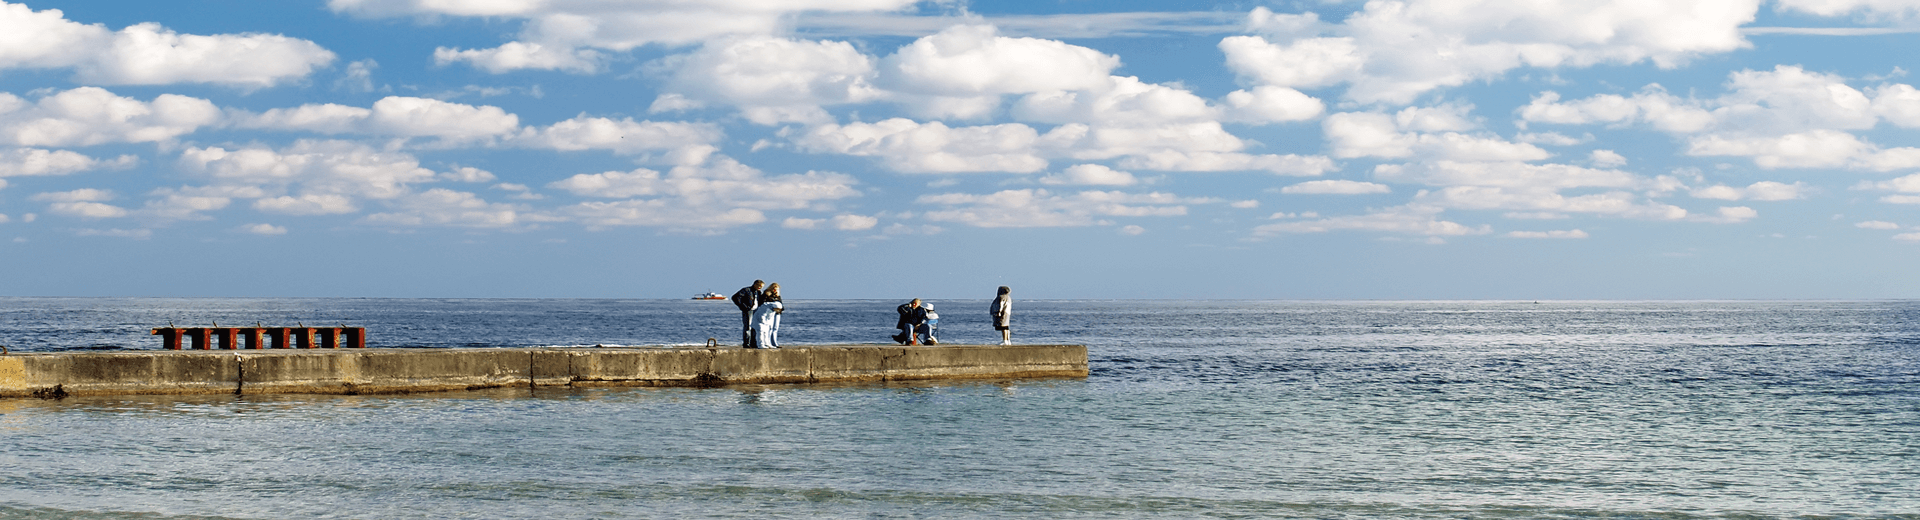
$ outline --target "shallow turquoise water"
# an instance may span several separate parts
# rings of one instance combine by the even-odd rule
[[[1022,341],[1088,343],[1094,374],[1085,380],[657,389],[515,389],[403,396],[194,396],[0,400],[0,517],[442,518],[869,517],[1649,518],[1920,517],[1920,326],[1920,302],[1417,302],[1021,301],[1015,322]],[[497,300],[0,300],[1,338],[40,337],[37,349],[151,347],[152,339],[116,332],[121,323],[177,313],[243,321],[247,312],[315,316],[368,326],[387,345],[661,344],[727,327],[728,309],[662,301]],[[894,301],[800,302],[782,334],[792,342],[877,341]],[[953,302],[941,309],[950,341],[987,339],[983,301]]]

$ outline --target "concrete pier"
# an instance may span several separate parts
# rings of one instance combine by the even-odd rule
[[[0,397],[55,397],[71,395],[188,394],[365,394],[426,392],[520,386],[707,386],[745,384],[1068,377],[1081,379],[1089,375],[1085,345],[947,345],[916,347],[865,345],[813,345],[764,350],[729,348],[554,348],[282,350],[210,350],[22,353],[0,356]]]

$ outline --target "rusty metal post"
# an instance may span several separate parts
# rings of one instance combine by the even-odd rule
[[[346,335],[344,348],[366,348],[366,332],[364,327],[349,327],[344,329]]]
[[[278,349],[283,349],[290,348],[289,341],[290,329],[286,327],[270,327],[265,329],[269,342],[269,348]]]
[[[337,327],[317,327],[313,329],[317,332],[318,338],[318,343],[317,348],[338,349],[341,329]]]
[[[177,327],[153,328],[150,335],[158,335],[162,336],[163,344],[164,348],[170,350],[181,350],[181,338],[183,331]]]
[[[314,329],[309,327],[292,327],[288,329],[293,333],[294,344],[293,348],[306,349],[314,348],[313,336],[314,334]]]
[[[184,329],[191,344],[190,348],[196,350],[210,350],[208,329],[196,327],[184,328]]]
[[[244,338],[244,348],[249,349],[262,349],[261,335],[264,329],[259,327],[244,327],[236,329]]]
[[[210,335],[215,339],[219,349],[228,350],[233,350],[238,348],[238,329],[229,327],[217,327],[208,329]]]

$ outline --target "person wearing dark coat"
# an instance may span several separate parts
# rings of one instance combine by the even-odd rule
[[[742,347],[752,348],[756,343],[753,336],[752,319],[753,310],[759,306],[763,298],[762,290],[765,286],[765,282],[761,280],[755,280],[751,286],[742,288],[732,295],[730,299],[742,313],[742,330],[743,336]]]
[[[901,331],[892,338],[897,342],[904,345],[917,344],[915,332],[926,320],[925,310],[921,308],[921,300],[916,298],[895,308],[899,315],[896,326]]]

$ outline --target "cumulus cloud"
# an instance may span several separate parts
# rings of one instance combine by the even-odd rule
[[[883,60],[884,78],[890,90],[915,94],[964,98],[993,95],[1102,89],[1109,80],[1109,72],[1120,65],[1120,58],[1088,48],[1053,40],[999,36],[997,28],[990,25],[957,25],[904,46]]]
[[[31,102],[8,93],[0,93],[0,143],[21,146],[82,146],[112,143],[166,142],[223,120],[220,110],[207,100],[164,93],[149,102],[119,96],[98,87],[81,87],[50,95]]]
[[[1436,110],[1409,107],[1395,114],[1352,112],[1333,114],[1323,122],[1323,130],[1335,157],[1368,157],[1468,161],[1531,161],[1549,158],[1551,154],[1533,144],[1512,142],[1490,135],[1474,135],[1461,132],[1474,126],[1455,110],[1464,111],[1465,107]]]
[[[523,129],[509,141],[518,146],[566,151],[601,149],[624,155],[659,151],[693,149],[718,142],[724,134],[718,127],[708,123],[637,121],[628,118],[618,120],[582,115],[544,127]]]
[[[765,210],[827,209],[834,200],[860,196],[854,177],[839,173],[813,172],[770,176],[730,158],[717,155],[678,165],[664,173],[644,168],[624,172],[618,171],[576,175],[547,185],[583,197],[625,199],[616,201],[586,201],[561,209],[561,213],[590,227],[633,226],[652,226],[672,229],[714,231],[766,221]],[[850,225],[860,223],[859,219],[848,221]]]
[[[1659,186],[1659,181],[1651,181],[1620,170],[1586,168],[1561,164],[1534,164],[1518,162],[1479,162],[1434,161],[1422,163],[1378,165],[1373,173],[1377,180],[1392,182],[1416,183],[1432,186],[1481,186],[1559,189],[1589,187],[1616,188],[1650,188]]]
[[[454,16],[499,18],[524,20],[516,40],[492,49],[440,48],[434,54],[441,63],[467,62],[495,74],[524,69],[565,70],[575,72],[597,72],[606,52],[624,52],[643,45],[682,45],[736,36],[764,36],[779,32],[784,19],[802,12],[867,13],[895,11],[915,5],[915,0],[805,0],[781,2],[765,2],[750,0],[720,0],[697,2],[654,0],[615,3],[597,2],[511,0],[480,2],[449,2],[437,0],[329,0],[328,5],[333,11],[369,17],[413,16],[418,17]]]
[[[1443,208],[1414,205],[1407,205],[1387,209],[1365,215],[1337,216],[1305,221],[1293,221],[1268,224],[1256,227],[1253,232],[1257,237],[1268,237],[1286,234],[1321,233],[1343,230],[1366,231],[1418,235],[1434,237],[1486,234],[1492,232],[1489,226],[1472,226],[1438,219]]]
[[[1230,68],[1247,83],[1302,88],[1347,84],[1346,98],[1365,103],[1407,103],[1425,92],[1494,77],[1520,67],[1558,68],[1651,61],[1662,68],[1673,68],[1696,56],[1726,52],[1747,46],[1738,29],[1755,18],[1758,0],[1723,0],[1676,3],[1562,0],[1540,1],[1500,0],[1385,0],[1371,2],[1336,26],[1321,30],[1329,34],[1302,34],[1292,31],[1226,38],[1219,44]],[[1249,18],[1274,20],[1272,12],[1257,7]],[[1311,20],[1282,24],[1301,30],[1317,29]]]
[[[961,127],[950,127],[938,121],[919,123],[905,118],[893,118],[874,123],[827,124],[814,127],[794,140],[804,149],[812,152],[877,157],[890,168],[905,173],[1000,172],[1029,173],[1045,169],[1049,162],[1038,154],[1044,138],[1030,126],[1016,123]]]
[[[1760,181],[1743,188],[1718,185],[1693,189],[1689,192],[1694,198],[1725,200],[1746,200],[1769,201],[1794,200],[1804,198],[1806,193],[1810,188],[1802,182],[1788,184],[1771,181]]]
[[[56,214],[86,219],[99,219],[125,217],[131,213],[127,209],[104,203],[118,197],[112,191],[88,188],[61,192],[51,192],[36,194],[30,198],[35,201],[48,202],[49,212]]]
[[[1902,227],[1894,222],[1878,221],[1865,221],[1854,224],[1857,228],[1880,230],[1894,230],[1899,229]]]
[[[255,128],[304,131],[331,134],[354,134],[411,137],[437,137],[450,141],[468,141],[509,135],[519,129],[518,117],[494,106],[475,106],[417,97],[389,96],[374,103],[370,109],[333,104],[311,104],[293,108],[273,109],[257,114],[238,112],[233,116],[234,125],[244,128]]]
[[[1636,194],[1620,191],[1571,196],[1560,193],[1553,189],[1480,186],[1453,186],[1433,191],[1423,191],[1414,198],[1417,203],[1426,207],[1469,210],[1502,210],[1520,212],[1563,214],[1569,213],[1602,215],[1649,220],[1680,220],[1689,216],[1689,211],[1675,206],[1642,200]]]
[[[0,27],[8,28],[0,37],[0,68],[74,68],[77,82],[112,85],[154,85],[184,83],[213,83],[255,88],[272,86],[308,76],[314,69],[332,62],[336,55],[311,41],[272,34],[204,35],[180,34],[153,23],[134,24],[115,33],[98,24],[83,24],[67,20],[60,10],[33,11],[25,5],[0,2]]]
[[[123,155],[114,159],[104,160],[66,150],[50,150],[30,148],[17,148],[13,149],[0,149],[0,178],[23,176],[56,176],[97,169],[125,168],[138,162],[138,157],[131,155]]]
[[[418,160],[409,154],[380,151],[363,144],[343,141],[300,140],[290,146],[277,150],[265,147],[230,149],[219,147],[190,147],[182,152],[179,164],[183,170],[211,181],[212,185],[201,189],[224,189],[229,196],[255,199],[251,207],[262,212],[294,215],[352,214],[360,209],[357,201],[361,199],[381,200],[398,198],[412,193],[411,185],[435,181],[438,174],[419,165]]]
[[[862,231],[874,228],[878,222],[878,217],[847,214],[841,214],[825,219],[810,219],[794,217],[785,218],[782,222],[782,227],[793,229],[804,229],[808,230],[817,229],[824,225],[840,231]]]
[[[1504,236],[1511,238],[1532,239],[1584,239],[1590,237],[1585,231],[1577,229],[1571,230],[1531,231],[1514,231],[1506,233]]]
[[[1682,137],[1690,155],[1747,157],[1763,168],[1840,168],[1883,171],[1920,167],[1920,148],[1883,148],[1853,133],[1875,128],[1881,120],[1900,127],[1920,127],[1920,92],[1905,84],[1886,84],[1867,90],[1855,89],[1840,76],[1808,71],[1798,66],[1780,65],[1771,70],[1746,70],[1730,73],[1727,93],[1712,99],[1679,99],[1653,84],[1630,97],[1607,94],[1563,102],[1557,93],[1546,92],[1516,111],[1522,123],[1635,125],[1642,124]]]
[[[516,228],[536,223],[556,221],[560,218],[533,212],[521,205],[487,202],[474,194],[441,188],[434,188],[424,192],[409,194],[386,202],[394,211],[372,213],[362,218],[361,222],[370,224],[409,227]]]
[[[264,223],[245,224],[238,229],[242,232],[266,236],[271,236],[284,235],[288,233],[288,229],[282,226]]]
[[[942,205],[949,209],[930,210],[921,214],[926,219],[988,228],[1023,227],[1070,227],[1108,224],[1107,217],[1141,217],[1186,215],[1188,204],[1207,204],[1221,202],[1210,198],[1189,198],[1163,193],[1132,194],[1115,191],[1085,191],[1069,194],[1058,194],[1042,189],[1007,190],[985,195],[954,193],[920,196],[915,203]]]
[[[1387,185],[1367,182],[1344,180],[1318,180],[1305,182],[1285,187],[1280,190],[1283,194],[1329,194],[1348,195],[1388,193],[1392,190]]]
[[[737,106],[743,116],[756,124],[771,125],[788,122],[823,123],[832,121],[821,106],[869,101],[882,95],[871,83],[875,73],[873,60],[846,42],[797,40],[782,38],[760,37],[727,39],[709,42],[692,53],[670,57],[655,65],[668,76],[667,84],[651,109],[655,113],[713,104]]]
[[[1105,166],[1094,164],[1082,164],[1069,167],[1056,174],[1044,176],[1039,179],[1040,184],[1055,185],[1097,185],[1126,186],[1135,184],[1139,182],[1131,173],[1114,170]]]

